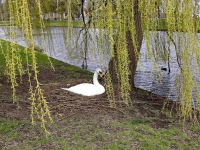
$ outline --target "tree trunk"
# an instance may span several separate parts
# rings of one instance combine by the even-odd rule
[[[130,59],[129,67],[130,72],[131,70],[130,80],[129,80],[132,90],[134,87],[134,78],[137,66],[138,60],[138,58],[136,52],[137,51],[138,55],[140,52],[140,51],[142,43],[143,37],[141,23],[141,13],[139,11],[138,4],[138,0],[136,0],[135,3],[134,9],[135,13],[135,21],[136,35],[137,49],[136,51],[135,48],[133,44],[132,35],[131,37],[131,32],[129,31],[126,32],[127,47],[129,54],[129,61]],[[109,62],[109,70],[111,77],[113,83],[117,83],[117,77],[115,67],[117,67],[117,60],[116,55],[115,55],[113,59]],[[114,44],[114,53],[116,54],[116,50],[117,48]]]

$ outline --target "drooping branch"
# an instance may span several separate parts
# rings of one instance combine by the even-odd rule
[[[182,72],[181,62],[179,61],[178,50],[177,46],[175,42],[171,36],[172,35],[169,35],[168,31],[167,33],[168,35],[170,40],[169,43],[171,41],[175,47],[176,54],[177,58],[177,62],[179,67],[181,70]]]
[[[169,70],[168,73],[170,73],[170,54],[171,54],[171,50],[170,50],[170,44],[169,44],[169,46],[168,46],[168,69]],[[170,43],[170,42],[169,42]]]
[[[85,0],[81,0],[81,13],[84,25],[85,28],[86,26],[86,25],[84,13],[84,4]]]

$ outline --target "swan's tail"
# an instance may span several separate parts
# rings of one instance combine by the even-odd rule
[[[68,88],[62,88],[60,89],[67,90],[68,90]]]

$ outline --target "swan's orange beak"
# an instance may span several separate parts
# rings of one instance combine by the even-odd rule
[[[101,72],[99,72],[100,77],[102,77],[103,76]]]

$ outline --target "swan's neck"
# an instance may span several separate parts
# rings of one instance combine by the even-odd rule
[[[98,72],[97,74],[96,70],[93,76],[93,84],[95,85],[99,85],[98,78],[97,80],[98,76]]]

